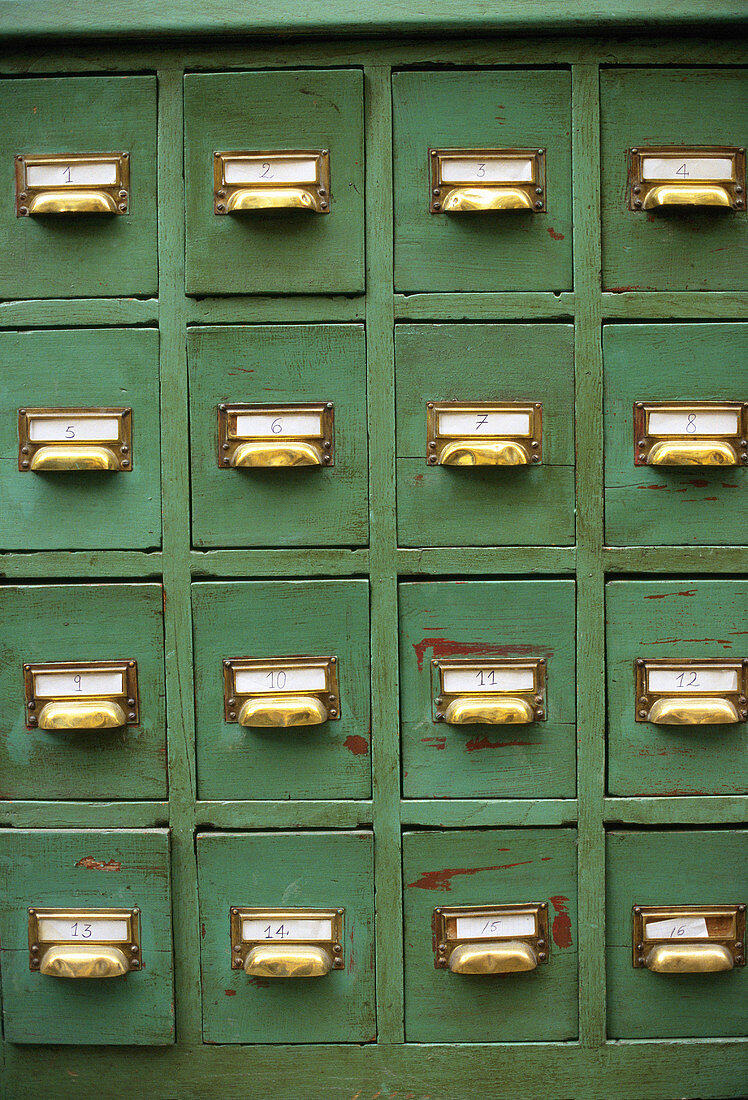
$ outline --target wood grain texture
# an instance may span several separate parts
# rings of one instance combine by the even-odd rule
[[[4,628],[0,645],[0,695],[3,717],[0,738],[0,765],[3,798],[94,799],[157,799],[166,797],[167,769],[164,723],[164,670],[162,590],[158,584],[115,584],[11,586],[0,588],[0,609]],[[24,663],[98,660],[133,660],[137,661],[140,725],[113,730],[59,732],[25,728]]]
[[[200,834],[197,839],[200,904],[204,1037],[207,1043],[273,1043],[366,1042],[375,1041],[373,837],[370,833],[313,832],[308,833]],[[229,911],[231,906],[280,908],[301,906],[345,909],[343,935],[345,969],[316,980],[270,980],[250,977],[241,970],[231,970]]]
[[[0,934],[2,942],[4,1032],[6,1040],[13,1043],[162,1045],[174,1042],[169,841],[168,829],[134,831],[107,829],[103,830],[5,830],[0,833]],[[143,969],[120,978],[96,981],[73,981],[53,978],[29,971],[28,912],[28,907],[139,907]]]

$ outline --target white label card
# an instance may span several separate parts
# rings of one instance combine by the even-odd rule
[[[38,698],[51,698],[75,696],[107,696],[124,694],[123,673],[116,671],[89,671],[72,669],[68,671],[50,672],[39,672],[34,675],[34,692]]]
[[[531,412],[494,412],[484,410],[472,412],[438,412],[438,433],[443,436],[450,437],[479,436],[531,436]]]
[[[256,412],[236,414],[236,437],[243,438],[323,437],[321,413],[300,413],[279,411],[275,413]]]
[[[443,690],[450,693],[469,692],[494,692],[533,691],[535,686],[534,671],[530,668],[506,668],[487,666],[470,668],[445,668],[442,672],[442,682]]]
[[[685,435],[702,436],[736,435],[739,430],[739,421],[738,410],[700,410],[696,407],[693,411],[683,410],[673,410],[651,411],[648,415],[648,435],[655,436]]]
[[[455,938],[477,939],[502,938],[534,935],[536,930],[534,914],[529,913],[496,913],[477,916],[457,916],[455,922]]]
[[[494,183],[533,182],[533,160],[529,158],[502,156],[482,156],[478,154],[474,157],[443,157],[440,161],[441,182],[446,183],[470,183],[483,184]]]
[[[738,690],[738,669],[687,666],[682,669],[649,669],[647,676],[648,691],[663,693],[670,691],[675,692],[734,692]]]
[[[701,917],[674,917],[668,920],[645,921],[645,939],[670,939],[689,938],[708,939],[709,935],[705,918]]]
[[[312,184],[317,182],[317,159],[308,157],[275,157],[268,155],[264,157],[254,157],[230,159],[224,161],[224,181],[229,184],[267,183],[288,184],[299,183]]]
[[[83,186],[90,185],[110,186],[117,184],[117,164],[113,161],[70,163],[61,160],[54,163],[26,165],[26,186],[33,187]]]
[[[287,919],[273,918],[255,919],[243,919],[242,926],[242,937],[243,941],[264,940],[281,941],[285,940],[332,941],[332,919],[311,919],[297,918]]]
[[[63,941],[68,942],[84,942],[88,940],[106,942],[124,942],[129,940],[128,921],[102,917],[87,917],[84,913],[64,918],[38,918],[38,939],[43,942]]]
[[[659,156],[659,157],[642,157],[641,171],[643,180],[666,180],[676,182],[711,180],[730,181],[733,177],[733,163],[731,158],[714,156],[684,157]]]
[[[281,668],[243,669],[237,667],[234,671],[234,686],[237,694],[250,694],[281,691],[291,692],[327,690],[327,677],[325,668],[320,666],[294,666],[296,667]]]
[[[119,419],[115,417],[93,417],[77,418],[73,415],[54,417],[29,417],[29,441],[34,442],[117,442],[119,438]]]

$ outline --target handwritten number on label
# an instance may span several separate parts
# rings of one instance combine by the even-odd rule
[[[271,165],[266,162],[262,164],[261,178],[272,178]]]
[[[90,924],[79,925],[77,921],[71,928],[71,933],[72,937],[90,938],[92,934],[92,929]],[[79,926],[81,930],[79,932]]]
[[[479,163],[479,165],[476,173],[479,178],[483,178],[485,175],[485,163]]]
[[[272,421],[271,426],[271,431],[275,434],[281,434],[283,430],[283,422],[281,418],[277,418]]]
[[[287,680],[287,675],[283,670],[275,672],[273,670],[265,675],[269,679],[271,689],[282,689],[285,687]]]
[[[264,938],[269,939],[278,938],[282,939],[291,935],[290,930],[286,930],[284,924],[280,924],[274,932],[269,924],[264,930]]]
[[[484,670],[479,670],[476,674],[476,678],[478,681],[480,686],[493,685],[495,684],[495,680],[496,674],[495,670],[490,670],[487,672]]]
[[[676,174],[680,175],[684,179],[688,177],[689,173],[687,168],[687,164],[684,162],[678,170],[677,168]]]
[[[476,418],[476,431],[479,431],[487,422],[488,418],[488,414],[478,414]]]
[[[69,439],[75,439],[75,430],[74,425],[67,425],[65,431],[65,437]]]
[[[501,929],[502,920],[500,918],[487,921],[482,930],[482,935],[489,934],[497,934]]]
[[[697,426],[695,422],[696,413],[691,413],[687,415],[687,419],[686,432],[690,434],[694,434],[697,430]]]
[[[687,675],[691,677],[685,686],[689,687],[700,686],[698,683],[698,675],[695,671],[691,673],[682,673],[677,676],[678,686],[683,688],[684,684],[684,679]]]
[[[71,182],[71,168],[68,166],[63,169],[64,182],[69,183]]]
[[[77,691],[82,691],[82,678],[80,674],[73,676],[73,681],[76,686]]]

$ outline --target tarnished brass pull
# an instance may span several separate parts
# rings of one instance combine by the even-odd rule
[[[307,150],[220,152],[214,153],[214,211],[217,215],[281,211],[299,211],[309,213],[326,214],[330,213],[330,164],[329,149],[319,150]]]
[[[443,200],[443,213],[464,213],[515,210],[532,210],[534,205],[529,195],[518,187],[455,187],[447,192]]]
[[[117,457],[110,449],[102,446],[73,446],[58,445],[42,447],[35,452],[31,460],[30,469],[35,472],[47,472],[56,471],[63,472],[93,470],[117,471],[120,467]]]
[[[267,211],[280,210],[299,210],[313,213],[317,212],[314,196],[310,190],[302,187],[283,187],[279,188],[257,187],[246,187],[235,191],[228,197],[226,204],[226,213],[237,213],[263,210]]]
[[[30,216],[75,214],[117,214],[117,204],[114,198],[105,192],[92,190],[50,191],[35,195],[28,202],[28,212]]]
[[[739,722],[738,711],[730,699],[714,697],[664,697],[656,700],[649,711],[648,721],[653,724],[666,725],[705,725],[730,724]]]
[[[446,444],[441,452],[440,460],[442,465],[459,466],[513,466],[530,464],[530,456],[522,445],[512,441],[501,440],[484,442],[458,441]]]
[[[102,945],[87,946],[72,944],[51,946],[40,959],[39,970],[41,974],[60,978],[87,979],[111,978],[126,975],[130,969],[129,961],[121,950],[117,947]]]
[[[674,974],[685,973],[708,973],[732,970],[734,966],[732,952],[724,945],[713,943],[669,943],[656,945],[648,953],[644,962],[648,969],[656,973]]]
[[[739,464],[737,453],[728,443],[717,440],[704,440],[695,442],[675,441],[664,441],[654,444],[648,454],[647,464],[657,466],[734,466]]]
[[[233,467],[250,468],[283,468],[305,466],[321,466],[323,462],[323,451],[308,442],[294,441],[275,442],[267,441],[241,443],[236,449],[232,458]]]
[[[527,700],[520,697],[496,695],[457,697],[449,703],[444,713],[444,721],[452,725],[475,724],[525,724],[535,722],[535,713],[533,707]]]
[[[538,964],[537,954],[527,942],[517,941],[478,942],[462,944],[454,949],[449,957],[448,966],[453,973],[465,975],[488,975],[523,972],[535,969]]]
[[[77,701],[65,700],[46,703],[40,711],[38,722],[39,728],[49,730],[102,729],[123,727],[128,723],[124,710],[116,703],[110,700],[90,699]]]
[[[647,193],[643,203],[643,209],[647,210],[661,208],[669,206],[703,206],[731,208],[733,204],[730,194],[726,187],[717,184],[707,185],[689,185],[667,184],[653,187]]]
[[[55,215],[118,215],[127,214],[129,207],[129,152],[100,154],[59,154],[39,155],[17,154],[15,158],[16,211],[17,217]]]
[[[282,696],[255,696],[246,700],[240,709],[238,718],[239,724],[249,727],[272,727],[281,728],[318,725],[328,721],[328,713],[325,707],[316,696],[308,695],[294,695],[290,693]]]
[[[244,965],[245,972],[252,976],[268,978],[305,978],[322,977],[328,974],[333,965],[332,957],[324,948],[310,944],[283,945],[279,944],[263,944],[253,947],[247,954]]]
[[[429,191],[429,211],[434,215],[510,211],[541,213],[546,210],[545,180],[545,150],[512,148],[498,149],[464,149],[429,149],[430,186]]]

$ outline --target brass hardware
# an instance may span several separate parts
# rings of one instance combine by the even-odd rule
[[[491,975],[530,971],[549,961],[548,908],[546,903],[480,906],[438,907],[434,910],[432,925],[436,969],[448,969],[454,973],[464,975]]]
[[[636,402],[634,406],[634,461],[636,466],[733,466],[748,463],[748,405],[741,402],[686,402],[667,401],[663,402]]]
[[[129,210],[129,168],[130,164],[129,153],[93,154],[15,155],[16,211],[17,217],[50,215],[106,214],[127,214]]]
[[[748,663],[741,660],[714,658],[676,660],[670,659],[639,659],[635,663],[635,709],[636,721],[664,725],[716,725],[736,723],[748,720],[748,712],[745,701],[748,690]]]
[[[107,471],[130,472],[133,466],[132,439],[132,408],[26,408],[18,410],[18,428],[19,444],[18,467],[21,472],[58,472]]]
[[[502,402],[427,402],[427,417],[426,461],[430,465],[473,466],[510,466],[538,464],[542,461],[542,403]]]
[[[668,974],[721,972],[745,965],[745,905],[688,906],[684,905],[662,907],[637,905],[633,907],[632,958],[634,968],[646,968],[654,972]]]
[[[289,908],[279,909],[232,907],[230,911],[230,928],[232,969],[242,969],[251,976],[267,978],[304,978],[325,976],[331,969],[344,969],[343,934],[344,909]]]
[[[429,149],[430,189],[430,214],[450,214],[507,211],[529,211],[542,214],[547,208],[545,180],[545,151],[536,149]]]
[[[334,466],[334,406],[332,402],[315,403],[262,405],[254,404],[223,404],[218,406],[218,465],[223,468],[283,468],[305,466]]]
[[[298,211],[321,214],[330,214],[330,167],[329,150],[299,150],[214,153],[214,214]]]
[[[100,908],[82,909],[60,908],[28,908],[29,969],[53,977],[81,979],[106,978],[124,976],[132,970],[139,970],[142,965],[139,922],[140,910],[136,908]]]
[[[546,664],[544,659],[448,659],[432,660],[432,720],[453,725],[480,724],[525,724],[547,720],[546,686]]]
[[[729,146],[652,146],[628,149],[628,206],[631,211],[658,210],[668,207],[713,207],[745,211],[745,149]]]
[[[225,721],[249,727],[276,728],[311,726],[339,719],[341,710],[336,657],[240,658],[223,660]]]
[[[99,661],[25,664],[24,671],[26,727],[60,731],[110,729],[139,725],[139,702],[137,678],[137,666],[135,661]]]

